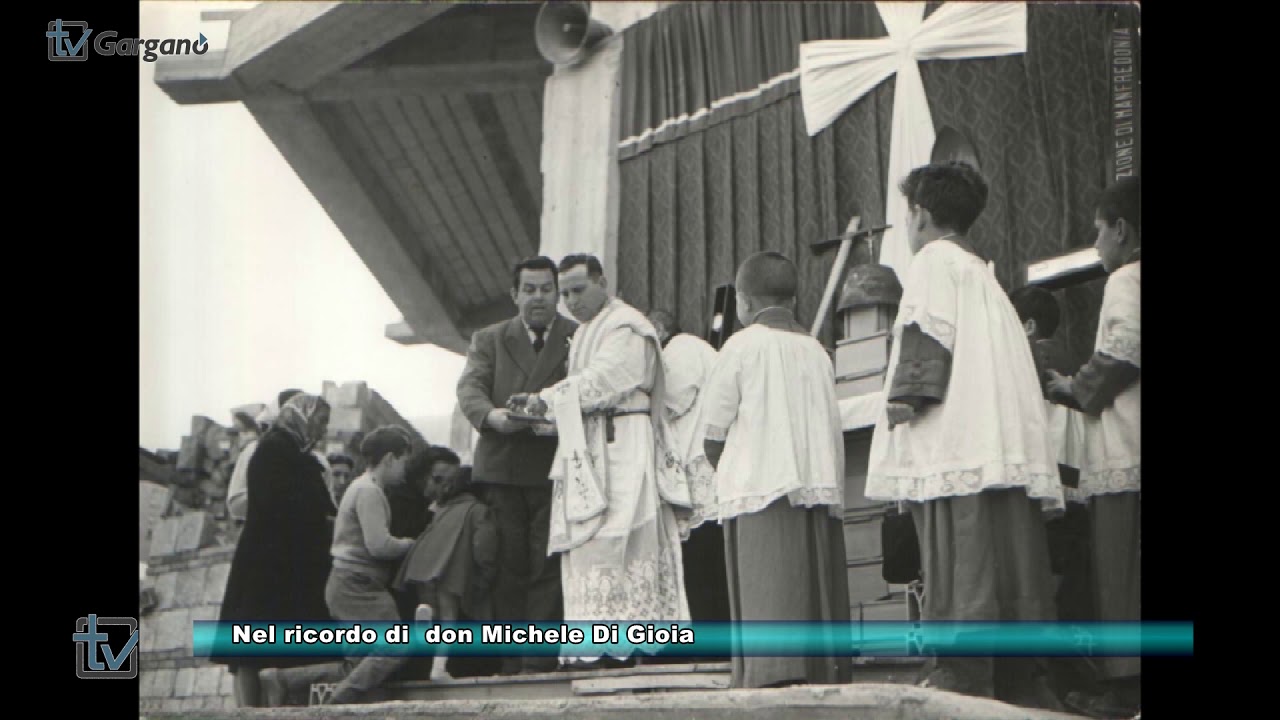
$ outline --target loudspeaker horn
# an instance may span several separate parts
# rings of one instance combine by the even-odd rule
[[[535,25],[535,36],[538,50],[545,59],[556,65],[573,65],[581,61],[594,46],[613,32],[608,26],[590,17],[589,2],[552,1],[544,3],[539,11]]]

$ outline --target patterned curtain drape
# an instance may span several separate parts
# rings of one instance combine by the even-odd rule
[[[873,3],[791,2],[697,2],[674,5],[628,31],[623,49],[620,160],[744,114],[751,113],[798,90],[798,45],[803,42],[853,37],[877,37],[887,32]]]
[[[813,138],[807,137],[796,79],[781,77],[796,69],[798,43],[814,39],[876,37],[886,34],[872,3],[693,3],[675,6],[627,30],[622,69],[621,191],[618,291],[624,299],[642,308],[668,307],[688,331],[705,333],[715,286],[731,282],[738,263],[756,250],[777,249],[796,260],[801,272],[800,322],[810,324],[835,255],[813,256],[809,243],[838,234],[856,213],[865,225],[883,223],[893,83],[891,78],[848,109],[836,122]],[[920,64],[936,128],[953,127],[972,141],[991,189],[987,207],[970,234],[974,246],[991,261],[1006,289],[1019,286],[1024,263],[1092,243],[1093,203],[1107,182],[1112,127],[1109,100],[1108,38],[1118,12],[1116,6],[1032,3],[1028,9],[1028,50],[1026,55]],[[1059,334],[1073,358],[1083,363],[1093,345],[1102,280],[1059,293],[1065,313]],[[828,323],[823,342],[834,343],[833,323]],[[737,93],[738,101],[714,103]]]

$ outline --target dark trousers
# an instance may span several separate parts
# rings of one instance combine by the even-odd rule
[[[1046,528],[1053,572],[1060,578],[1056,599],[1060,621],[1088,622],[1097,619],[1092,596],[1092,585],[1091,550],[1089,516],[1086,506],[1075,503],[1068,503],[1064,514],[1060,517],[1047,521]]]
[[[793,507],[784,495],[762,510],[728,519],[723,527],[731,612],[733,622],[775,621],[836,623],[848,628],[850,621],[850,603],[845,571],[846,557],[842,521],[832,517],[826,507]],[[798,683],[827,685],[848,683],[851,678],[851,638],[838,639],[828,634],[821,646],[813,648],[815,656],[749,657],[736,650],[731,660],[731,683],[733,688],[765,688]],[[740,647],[736,638],[730,643],[735,649]]]
[[[486,488],[486,499],[494,515],[500,538],[499,568],[494,590],[496,620],[514,622],[554,623],[562,621],[563,611],[559,556],[547,557],[552,488],[549,484],[544,487],[491,485]],[[546,671],[555,669],[555,658],[509,658],[504,661],[503,672],[512,673],[522,670]]]
[[[691,532],[682,549],[684,579],[691,618],[695,623],[706,622],[731,622],[731,614],[725,560],[724,528],[719,524],[712,521],[703,524]],[[689,657],[687,662],[721,661],[727,660],[726,657]]]
[[[1140,548],[1141,526],[1141,501],[1139,492],[1123,492],[1093,496],[1089,500],[1088,512],[1090,524],[1092,552],[1093,590],[1098,619],[1104,622],[1137,622],[1141,620],[1141,567]],[[1109,657],[1102,660],[1104,680],[1135,679],[1141,674],[1141,663],[1138,657]]]
[[[985,490],[974,495],[938,498],[910,505],[919,540],[925,593],[921,616],[924,621],[951,622],[1044,622],[1056,619],[1047,535],[1039,504],[1031,500],[1021,488]],[[1048,665],[1044,658],[994,658],[977,649],[972,657],[940,656],[933,663],[944,689],[1016,702],[1033,692]],[[970,647],[977,647],[982,638],[969,637]],[[956,625],[954,632],[963,633],[963,625]]]
[[[1093,584],[1089,515],[1086,506],[1068,502],[1064,515],[1047,522],[1046,528],[1053,571],[1059,580],[1055,599],[1060,621],[1074,623],[1090,622],[1098,619],[1092,594]],[[1094,687],[1099,669],[1095,658],[1063,656],[1049,659],[1050,681],[1060,696],[1064,697],[1071,691]]]
[[[351,570],[336,567],[331,570],[325,589],[326,602],[334,619],[341,622],[396,622],[399,618],[399,612],[385,580]],[[371,656],[358,645],[348,653],[348,666],[352,668],[335,691],[352,690],[363,693],[377,690],[406,664],[408,656]]]

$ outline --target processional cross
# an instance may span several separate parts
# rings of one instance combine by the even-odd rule
[[[1021,2],[945,2],[926,20],[924,2],[879,2],[875,4],[889,34],[881,38],[822,40],[799,45],[801,100],[809,136],[821,132],[854,103],[891,76],[896,76],[891,126],[885,216],[887,222],[900,222],[907,217],[905,199],[896,190],[897,183],[913,168],[929,162],[934,142],[934,128],[918,64],[927,60],[956,60],[1026,53],[1027,45],[1027,6]],[[878,261],[903,276],[912,256],[902,229],[887,233]]]

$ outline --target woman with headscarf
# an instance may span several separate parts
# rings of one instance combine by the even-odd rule
[[[321,397],[299,393],[286,403],[271,429],[261,439],[248,465],[248,504],[244,527],[234,554],[219,619],[228,623],[291,621],[304,622],[331,622],[324,593],[331,564],[329,552],[332,536],[332,519],[336,513],[325,481],[323,468],[311,450],[324,438],[331,409]],[[316,662],[315,658],[270,658],[236,657],[218,659],[236,675],[236,702],[244,708],[261,705],[258,671],[268,667],[289,667]]]

